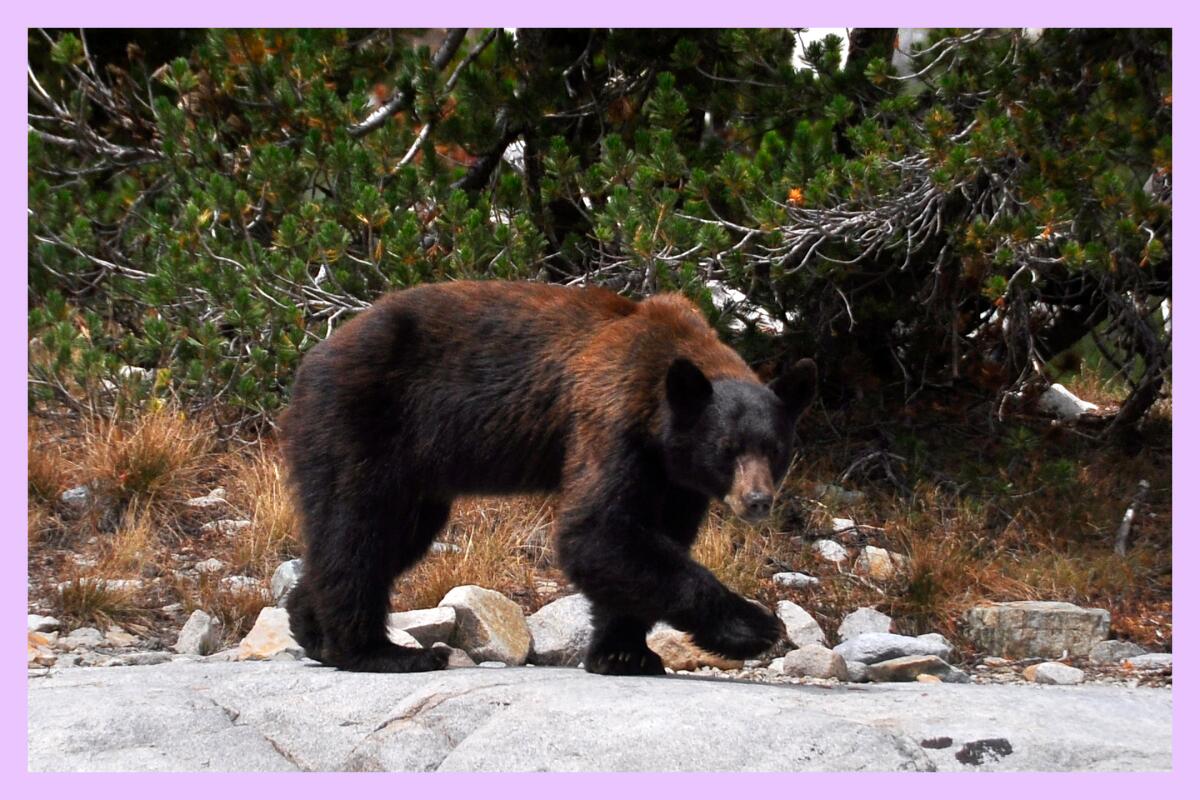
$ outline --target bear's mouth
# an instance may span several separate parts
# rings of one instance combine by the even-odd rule
[[[769,462],[764,456],[746,454],[737,458],[732,485],[724,500],[738,518],[749,523],[760,523],[768,517],[775,497],[775,486]]]

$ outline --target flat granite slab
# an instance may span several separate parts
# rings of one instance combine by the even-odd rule
[[[1170,770],[1172,699],[1171,689],[1088,686],[905,684],[814,686],[756,684],[693,676],[605,677],[570,668],[526,667],[461,669],[405,675],[345,674],[304,662],[174,662],[151,666],[60,669],[28,680],[29,770],[34,771],[350,770],[467,771],[753,771]]]

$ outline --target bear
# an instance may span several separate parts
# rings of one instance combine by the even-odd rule
[[[305,553],[303,575],[287,601],[293,635],[312,659],[349,671],[405,672],[441,669],[447,664],[446,650],[402,647],[388,640],[386,620],[393,581],[426,554],[459,496],[556,492],[555,547],[559,565],[591,603],[594,628],[584,667],[601,674],[663,674],[662,660],[647,647],[646,635],[658,620],[690,633],[697,646],[732,659],[750,658],[775,644],[783,626],[766,608],[730,590],[688,554],[712,499],[725,501],[738,517],[757,522],[767,515],[791,456],[795,424],[816,391],[816,367],[805,358],[765,385],[741,357],[721,340],[697,307],[680,294],[662,294],[635,301],[603,288],[502,281],[464,281],[424,285],[387,294],[304,354],[281,425],[284,458],[298,502]]]

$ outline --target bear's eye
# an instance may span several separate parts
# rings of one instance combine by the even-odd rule
[[[718,441],[718,451],[723,459],[731,459],[736,456],[737,450],[735,441],[729,437],[724,437]]]

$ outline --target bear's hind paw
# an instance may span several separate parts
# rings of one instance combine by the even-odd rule
[[[661,657],[647,648],[635,651],[607,651],[594,654],[590,652],[585,660],[585,670],[596,674],[619,675],[662,675],[666,673]]]

